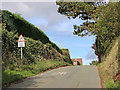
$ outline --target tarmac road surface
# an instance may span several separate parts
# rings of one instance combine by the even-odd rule
[[[98,70],[96,66],[69,66],[67,67],[63,67],[55,69],[39,74],[25,79],[21,82],[16,84],[12,84],[9,88],[101,88],[100,82],[100,78],[98,72]]]

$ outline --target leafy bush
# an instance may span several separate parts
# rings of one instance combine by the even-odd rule
[[[69,50],[67,49],[61,49],[63,53],[64,59],[64,61],[69,63],[72,64],[73,64],[73,63],[70,57]]]
[[[67,56],[64,56],[64,61],[69,63],[72,64],[73,64],[72,60]]]
[[[39,59],[44,58],[43,60],[46,59],[52,59],[59,60],[63,60],[63,56],[56,51],[52,46],[51,44],[47,43],[48,44],[43,44],[41,41],[37,40],[35,40],[25,37],[26,42],[25,43],[25,47],[23,49],[23,58],[24,64],[28,64],[32,63],[36,61],[39,61]],[[3,58],[3,67],[4,65],[6,66],[8,65],[9,67],[9,63],[11,66],[11,64],[16,63],[16,64],[20,63],[20,54],[21,56],[20,52],[21,52],[17,45],[18,44],[17,42],[18,38],[18,34],[14,34],[13,32],[10,32],[6,30],[3,30],[2,33],[2,38],[3,42],[2,44],[2,48],[3,54],[2,52]]]
[[[96,61],[92,61],[92,62],[88,64],[92,65],[98,65],[99,64],[97,60]]]

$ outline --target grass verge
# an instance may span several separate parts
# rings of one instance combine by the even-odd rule
[[[120,90],[119,85],[119,84],[114,82],[113,79],[111,79],[105,82],[106,89],[107,88],[118,88],[118,90]]]
[[[100,64],[98,64],[98,65],[100,72],[101,80],[102,84],[102,88],[113,89],[117,88],[115,89],[120,90],[119,83],[115,83],[112,78],[109,78],[109,76],[106,80],[106,75],[110,76],[108,75],[110,74],[106,74],[109,72],[105,72],[100,68]]]
[[[118,61],[119,63],[118,58],[118,49],[119,43],[118,45],[118,40],[117,38],[114,42],[114,43],[110,51],[106,57],[105,58],[101,58],[103,59],[102,63],[101,63],[97,65],[99,68],[101,76],[102,82],[103,89],[104,88],[109,88],[107,89],[117,88],[117,90],[119,90],[120,89],[119,84],[119,83],[113,81],[113,76],[116,75],[117,71],[118,73],[119,68],[119,64]]]
[[[35,75],[41,73],[39,72],[44,72],[45,71],[56,67],[65,66],[72,65],[63,61],[48,60],[45,61],[41,61],[34,63],[33,63],[29,65],[18,66],[20,67],[18,68],[14,68],[16,69],[12,70],[8,68],[3,69],[2,72],[2,83],[3,87],[8,85],[13,82],[24,78],[26,77]]]

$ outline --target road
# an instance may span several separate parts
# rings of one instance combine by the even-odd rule
[[[21,82],[16,84],[12,84],[9,88],[101,88],[99,74],[98,75],[98,70],[96,66],[70,66],[66,67],[63,67],[55,69],[39,74],[35,76],[30,77],[25,79]]]

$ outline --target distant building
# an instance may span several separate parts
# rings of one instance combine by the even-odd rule
[[[73,60],[72,58],[73,64],[74,65],[76,66],[77,65],[82,65],[82,58],[74,58]]]

